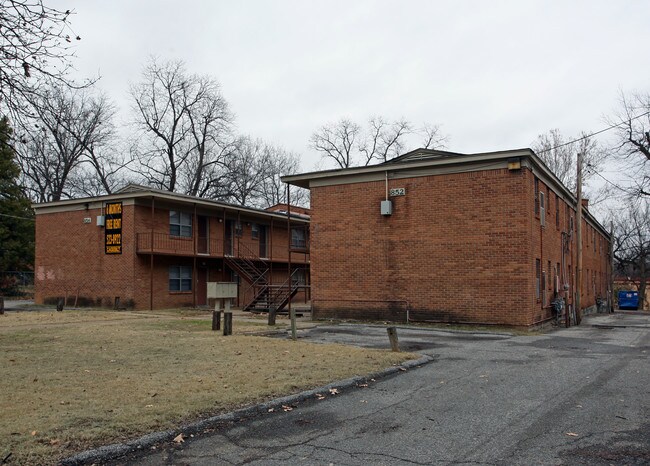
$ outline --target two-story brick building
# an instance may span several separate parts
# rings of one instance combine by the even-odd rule
[[[570,319],[575,301],[574,281],[576,262],[576,198],[530,149],[474,154],[463,154],[421,149],[376,166],[331,170],[283,177],[285,182],[311,190],[311,249],[312,310],[314,318],[331,317],[497,324],[531,327],[556,319],[562,323]],[[581,307],[588,308],[608,297],[610,278],[610,236],[584,206],[583,211],[583,271]],[[565,305],[559,313],[552,306],[561,299]]]
[[[296,207],[288,216],[286,206],[275,206],[269,210],[258,210],[134,185],[130,185],[118,193],[99,197],[66,200],[33,205],[36,215],[35,297],[37,303],[52,302],[63,297],[68,304],[114,306],[118,297],[120,306],[149,309],[207,305],[207,281],[237,281],[239,285],[237,304],[248,309],[268,310],[271,306],[282,307],[292,295],[294,302],[306,302],[309,298],[308,211]]]

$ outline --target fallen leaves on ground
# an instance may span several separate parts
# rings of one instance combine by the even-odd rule
[[[173,443],[174,442],[178,444],[179,444],[184,442],[185,437],[183,433],[181,433],[173,439]]]
[[[329,391],[331,395],[335,395],[340,393],[339,392],[337,388],[330,388]]]

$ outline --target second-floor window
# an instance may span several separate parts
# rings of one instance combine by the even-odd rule
[[[170,236],[191,237],[192,235],[192,214],[186,212],[176,211],[171,210],[170,213]]]
[[[304,228],[291,228],[291,246],[295,248],[304,249],[306,248],[306,232]]]

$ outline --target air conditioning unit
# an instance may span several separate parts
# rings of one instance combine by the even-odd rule
[[[105,216],[101,215],[98,215],[96,218],[96,225],[101,227],[105,226]]]

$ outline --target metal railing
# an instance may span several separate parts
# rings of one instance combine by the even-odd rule
[[[287,242],[275,242],[272,246],[266,245],[266,257],[260,258],[258,241],[245,240],[241,238],[214,239],[206,237],[188,237],[176,236],[165,233],[158,233],[145,232],[136,234],[136,252],[140,254],[157,254],[191,256],[195,255],[217,257],[229,256],[235,258],[254,260],[273,260],[284,261],[288,259]],[[306,249],[300,253],[294,252],[292,256],[292,262],[309,263],[309,251]]]

